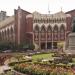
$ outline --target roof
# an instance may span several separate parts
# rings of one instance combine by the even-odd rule
[[[62,11],[58,12],[54,14],[42,14],[36,11],[32,13],[35,19],[39,18],[37,19],[45,18],[45,19],[49,18],[53,19],[54,18],[66,18],[67,15]]]
[[[4,20],[0,22],[0,28],[7,25],[15,20],[14,16],[10,16],[12,17],[9,17]]]
[[[65,13],[67,14],[75,11],[75,9],[74,9],[72,10],[71,10]]]

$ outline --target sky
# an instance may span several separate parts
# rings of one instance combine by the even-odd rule
[[[0,0],[0,11],[6,11],[7,13],[7,15],[13,15],[14,13],[14,9],[17,9],[19,5],[22,9],[23,9],[32,13],[32,12],[37,11],[43,14],[48,14],[49,9],[51,14],[61,11],[61,8],[63,12],[69,11],[75,9],[75,0]]]

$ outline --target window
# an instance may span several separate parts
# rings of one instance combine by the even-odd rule
[[[61,25],[60,30],[60,40],[64,40],[65,38],[65,29],[64,25]]]
[[[52,38],[52,27],[49,25],[47,29],[47,40],[51,40]]]
[[[58,40],[58,28],[55,24],[53,31],[53,38],[54,40]]]

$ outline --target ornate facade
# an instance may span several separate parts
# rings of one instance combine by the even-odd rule
[[[0,41],[5,41],[12,42],[16,44],[20,44],[24,42],[25,41],[32,42],[41,49],[57,49],[58,47],[58,43],[62,42],[66,43],[65,42],[67,38],[68,33],[72,32],[71,31],[71,18],[72,18],[70,14],[62,12],[61,10],[60,12],[53,14],[41,14],[35,11],[34,13],[31,13],[24,10],[19,7],[17,10],[14,10],[14,16],[9,17],[3,21],[1,22],[0,23]]]
[[[58,43],[63,42],[65,43],[67,35],[68,30],[67,29],[67,25],[66,18],[71,16],[64,13],[61,11],[55,14],[41,14],[37,12],[34,12],[33,15],[34,18],[33,23],[33,27],[34,39],[34,43],[38,45],[41,49],[57,49],[58,45]]]

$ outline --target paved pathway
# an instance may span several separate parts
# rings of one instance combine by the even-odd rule
[[[5,70],[12,69],[7,65],[2,65],[4,66],[0,66],[0,74],[5,72],[3,71]]]

